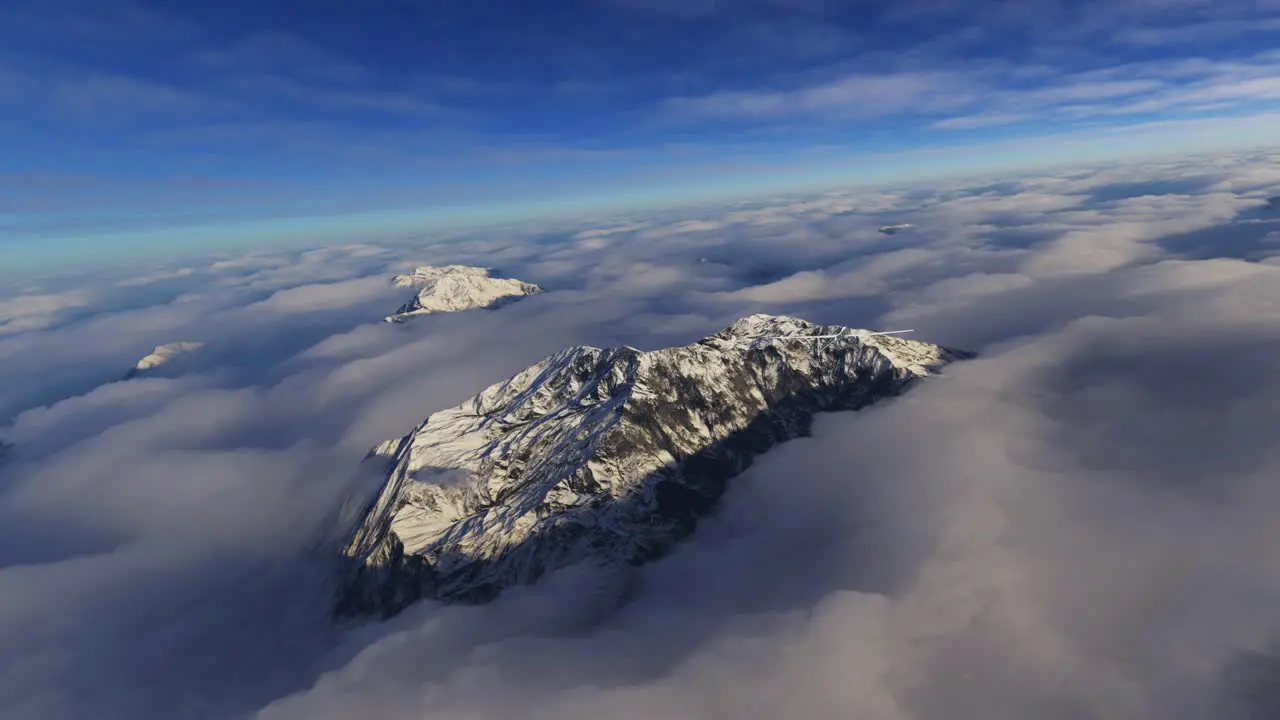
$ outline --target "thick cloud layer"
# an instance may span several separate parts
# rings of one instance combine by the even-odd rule
[[[835,195],[672,222],[627,222],[552,239],[484,239],[407,250],[353,246],[42,288],[4,301],[0,406],[12,420],[0,435],[15,447],[0,473],[0,705],[6,717],[525,718],[781,717],[938,718],[965,717],[1132,718],[1263,717],[1279,704],[1280,560],[1276,559],[1280,450],[1280,247],[1269,238],[1280,219],[1260,210],[1280,186],[1275,155],[1260,154],[870,194]],[[358,464],[369,446],[570,343],[657,346],[686,342],[756,310],[864,327],[916,327],[919,337],[984,353],[894,402],[863,413],[823,416],[813,437],[783,445],[735,482],[720,511],[667,560],[610,576],[575,567],[477,608],[419,605],[388,623],[336,628],[328,620],[324,540],[350,493],[372,487]],[[432,317],[397,326],[377,322],[402,299],[386,278],[411,261],[489,264],[550,290],[499,311]],[[154,345],[176,339],[208,343],[180,374],[118,381]],[[889,237],[876,228],[901,221],[917,227]]]

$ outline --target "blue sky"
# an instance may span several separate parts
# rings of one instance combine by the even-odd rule
[[[505,218],[624,205],[656,205],[846,182],[903,180],[1033,161],[1047,163],[1101,155],[1274,142],[1280,138],[1280,123],[1269,122],[1280,91],[1280,0],[1080,0],[1068,1],[604,0],[559,3],[285,0],[156,3],[20,0],[0,6],[0,235],[9,257],[91,246],[215,244],[237,237],[261,241],[327,231],[348,237],[366,230],[401,230],[459,219]]]

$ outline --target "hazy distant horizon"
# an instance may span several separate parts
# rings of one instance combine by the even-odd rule
[[[1098,134],[1080,133],[1028,137],[861,156],[815,163],[793,158],[786,162],[743,164],[751,176],[718,188],[712,179],[699,184],[655,183],[612,196],[583,189],[580,196],[567,194],[553,199],[531,199],[519,196],[426,209],[339,210],[313,215],[289,215],[122,230],[103,229],[90,234],[58,233],[28,237],[0,235],[7,261],[0,272],[75,272],[101,263],[126,264],[145,258],[175,262],[258,247],[270,249],[315,248],[350,242],[431,242],[443,238],[516,227],[519,232],[537,233],[544,224],[587,227],[600,216],[645,217],[652,214],[692,213],[734,202],[768,202],[780,195],[813,195],[878,187],[890,191],[917,185],[927,187],[940,182],[964,182],[1074,169],[1086,170],[1110,163],[1135,165],[1221,153],[1263,152],[1280,143],[1280,114],[1165,122],[1107,128]],[[672,188],[690,191],[682,197]]]
[[[924,181],[953,176],[1280,143],[1276,8],[1250,0],[1200,0],[1152,5],[1144,0],[1049,2],[1015,7],[993,0],[941,4],[928,0],[562,0],[541,10],[496,0],[428,7],[391,0],[353,5],[323,1],[305,14],[292,5],[231,0],[223,3],[59,0],[50,3],[14,2],[0,9],[0,249],[0,271],[114,258],[381,239],[442,232],[463,225],[537,222],[602,212],[637,212],[831,188]]]

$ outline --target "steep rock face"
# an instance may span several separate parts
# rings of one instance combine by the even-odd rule
[[[338,600],[338,614],[395,613],[421,598],[483,603],[511,584],[532,582],[545,572],[583,560],[636,564],[658,557],[688,533],[724,492],[728,481],[776,443],[807,434],[815,411],[854,410],[896,393],[945,364],[972,354],[893,336],[847,337],[830,340],[760,338],[830,334],[844,329],[786,317],[754,315],[692,345],[646,352],[630,348],[570,347],[459,405],[433,414],[407,436],[377,446],[371,460],[385,463],[387,478],[344,550],[353,567]]]
[[[543,291],[538,286],[513,279],[491,277],[490,269],[453,265],[439,267],[423,266],[415,269],[412,273],[395,276],[392,281],[395,287],[413,287],[419,291],[414,299],[399,308],[395,314],[384,319],[388,322],[401,322],[408,318],[419,315],[466,310],[476,308],[494,308]]]
[[[180,341],[159,345],[151,353],[139,360],[126,376],[127,379],[153,371],[157,368],[169,364],[178,358],[198,351],[204,347],[204,343],[191,341]]]

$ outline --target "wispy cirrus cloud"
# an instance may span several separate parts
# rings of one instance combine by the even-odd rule
[[[1232,37],[1253,35],[1280,31],[1280,18],[1263,18],[1252,20],[1211,20],[1189,25],[1166,27],[1147,27],[1128,29],[1117,34],[1115,38],[1118,42],[1149,46],[1157,46],[1184,43],[1199,43],[1210,42]]]
[[[679,120],[768,120],[800,117],[828,119],[871,118],[909,113],[926,113],[968,106],[976,101],[977,96],[969,94],[966,90],[978,91],[971,78],[957,73],[942,71],[884,74],[857,74],[820,84],[784,90],[728,90],[695,97],[680,97],[666,101],[663,108],[668,117]]]
[[[910,69],[871,74],[858,73],[814,84],[803,84],[785,89],[723,90],[703,95],[672,98],[661,105],[658,112],[665,121],[678,123],[721,122],[744,124],[790,121],[821,125],[851,119],[901,118],[908,122],[923,122],[936,129],[969,129],[1036,121],[1059,122],[1158,113],[1192,112],[1211,103],[1219,110],[1251,107],[1280,98],[1280,55],[1265,52],[1233,61],[1190,57],[1171,63],[1152,61],[1063,73],[1046,67],[1022,68],[1023,80],[998,61],[950,65],[950,69]]]
[[[368,78],[370,74],[369,68],[306,41],[296,35],[280,31],[260,32],[248,34],[226,45],[199,48],[188,55],[187,61],[197,66],[211,71],[237,74],[275,73],[343,84],[355,83]]]
[[[962,130],[1009,125],[1029,120],[1034,116],[1023,113],[992,113],[994,114],[963,115],[933,122],[930,126],[936,129],[949,129]]]
[[[125,46],[134,47],[140,45],[178,47],[204,39],[204,34],[198,24],[176,13],[130,0],[112,3],[83,3],[72,0],[54,0],[53,2],[36,4],[8,3],[0,9],[0,18],[5,30],[23,38],[27,43],[38,42],[53,44],[65,40],[85,44],[86,49],[98,48],[112,50]]]
[[[405,118],[437,118],[456,112],[410,90],[383,90],[345,86],[316,85],[285,76],[270,74],[235,75],[222,80],[225,86],[239,96],[260,100],[267,99],[277,107],[300,106],[342,113],[370,113]]]
[[[227,43],[201,37],[194,50],[183,52],[159,74],[138,69],[108,70],[101,65],[23,54],[0,56],[0,103],[20,112],[89,125],[116,120],[135,131],[147,129],[156,122],[181,121],[182,127],[202,127],[230,121],[262,122],[262,118],[312,120],[318,110],[321,117],[369,117],[442,120],[450,111],[410,77],[380,77],[380,73],[293,34],[278,32],[253,32]],[[107,24],[97,32],[106,33],[117,25]],[[147,21],[160,24],[162,15]]]
[[[217,113],[234,107],[234,101],[188,90],[176,85],[158,82],[134,76],[90,72],[63,75],[57,79],[48,96],[51,106],[80,120],[96,123],[126,114],[132,117],[195,117],[202,120]]]
[[[297,6],[280,0],[213,6],[133,0],[108,6],[86,0],[25,1],[0,6],[0,154],[21,168],[54,171],[118,168],[122,186],[134,168],[158,176],[213,174],[270,176],[316,187],[310,205],[329,209],[356,197],[411,197],[405,205],[453,203],[463,186],[492,188],[503,206],[518,191],[540,196],[554,187],[565,202],[609,183],[627,197],[636,167],[661,165],[664,174],[728,186],[744,178],[729,172],[712,180],[700,165],[821,147],[854,154],[917,144],[965,143],[970,136],[1026,135],[1193,115],[1235,116],[1276,101],[1277,60],[1259,54],[1280,15],[1274,0],[1036,2],[906,0],[877,2],[749,0],[674,2],[667,0],[570,1],[563,12],[516,10],[496,0],[433,7],[400,1],[368,8],[334,4],[298,23],[288,19]],[[96,224],[90,210],[65,217],[2,218],[3,229]],[[173,208],[154,208],[136,221],[164,226]],[[23,200],[28,207],[67,207],[65,197]],[[225,208],[212,195],[202,218]],[[295,213],[295,205],[281,203],[277,215]]]
[[[150,122],[187,119],[203,122],[237,108],[235,99],[210,94],[169,82],[160,81],[137,75],[76,66],[60,62],[12,62],[0,57],[0,106],[20,115],[93,126],[123,120],[131,124],[143,120]]]

